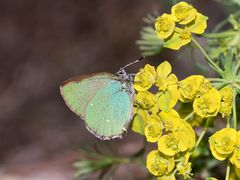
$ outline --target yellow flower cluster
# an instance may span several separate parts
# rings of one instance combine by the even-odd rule
[[[137,102],[143,109],[150,110],[152,108],[159,108],[159,109],[164,111],[168,111],[175,106],[177,102],[179,97],[178,88],[178,81],[177,77],[173,74],[171,72],[171,65],[166,61],[165,61],[158,66],[156,71],[154,67],[148,64],[136,74],[134,81],[134,88],[139,92],[136,97]],[[148,91],[153,85],[157,85],[155,86],[158,87],[159,91],[154,95]],[[147,104],[145,103],[143,102],[147,102]]]
[[[195,146],[196,140],[195,133],[191,125],[186,120],[181,118],[178,112],[173,109],[178,102],[191,104],[192,109],[194,114],[202,119],[215,116],[219,113],[221,113],[223,117],[230,115],[232,107],[233,92],[230,87],[225,87],[219,90],[213,87],[207,79],[200,75],[193,75],[181,81],[173,74],[171,65],[166,60],[156,68],[148,64],[135,75],[134,82],[134,87],[136,91],[135,114],[132,124],[132,130],[145,136],[147,141],[153,143],[157,143],[158,149],[150,152],[147,157],[147,163],[146,165],[149,171],[160,179],[175,179],[175,173],[177,173],[185,178],[191,177],[191,163],[187,161]],[[239,151],[236,147],[236,140],[231,140],[235,137],[231,135],[229,142],[232,146],[223,150],[225,140],[217,141],[222,138],[213,137],[210,141],[212,143],[211,147],[213,153],[219,157],[226,157],[232,154],[232,163],[240,165],[240,133],[239,135]]]
[[[178,79],[172,72],[171,74],[172,69],[171,65],[166,61],[159,65],[156,69],[148,64],[137,73],[134,80],[134,87],[137,91],[136,95],[135,116],[132,125],[132,130],[146,136],[146,140],[149,142],[158,144],[158,150],[154,150],[150,152],[147,158],[147,167],[152,174],[159,177],[157,179],[175,179],[175,172],[185,177],[190,177],[191,173],[191,163],[188,162],[189,157],[189,153],[193,148],[195,144],[195,133],[191,126],[179,116],[179,115],[173,108],[179,100]],[[156,93],[151,93],[149,90],[155,87]],[[177,164],[175,164],[175,160],[179,160]]]
[[[164,39],[164,47],[172,49],[177,50],[181,47],[187,44],[191,41],[191,33],[199,34],[203,33],[207,26],[206,21],[207,21],[207,17],[198,12],[197,11],[193,6],[185,2],[180,2],[172,7],[171,12],[171,14],[167,14],[165,13],[160,16],[156,19],[155,26],[157,36],[161,39]],[[176,24],[177,23],[182,27],[177,27]]]
[[[240,131],[237,132],[235,129],[229,128],[225,128],[219,131],[218,131],[209,138],[210,147],[212,154],[216,159],[220,160],[224,160],[229,157],[229,161],[238,168],[240,168]]]
[[[179,95],[180,93],[179,100],[182,102],[192,102],[193,100],[193,109],[196,114],[202,118],[214,117],[215,116],[220,112],[221,113],[223,117],[227,116],[231,114],[232,106],[233,92],[231,88],[227,87],[222,88],[220,91],[211,86],[211,83],[201,75],[193,75],[179,82]]]
[[[225,87],[223,88],[219,91],[221,96],[221,102],[219,111],[222,115],[222,117],[229,116],[231,113],[233,101],[233,89],[228,87]]]

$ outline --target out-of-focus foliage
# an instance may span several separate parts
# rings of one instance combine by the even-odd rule
[[[214,28],[213,33],[209,33],[204,35],[206,38],[207,39],[209,48],[208,47],[208,52],[211,58],[214,59],[218,58],[221,53],[226,54],[227,50],[230,49],[234,52],[237,51],[240,47],[240,18],[239,20],[240,15],[240,11],[230,15],[229,16],[227,19],[220,24]],[[224,30],[222,30],[226,24],[230,24],[231,26],[231,28]]]
[[[151,56],[160,53],[163,47],[163,41],[164,40],[160,41],[155,32],[154,25],[156,17],[158,16],[156,12],[154,15],[150,15],[150,14],[144,18],[144,22],[146,23],[146,27],[145,25],[140,32],[140,39],[136,41],[136,43],[144,56]]]
[[[129,156],[124,157],[124,156],[118,154],[116,149],[110,144],[111,145],[102,145],[104,146],[97,145],[93,147],[89,148],[84,147],[80,149],[80,153],[84,156],[84,159],[82,159],[74,163],[73,167],[74,166],[76,170],[75,177],[78,179],[82,179],[86,178],[90,175],[92,175],[91,179],[92,178],[101,179],[113,179],[115,174],[115,172],[119,167],[120,165],[124,165],[129,164],[136,161],[136,162],[141,164],[144,163],[141,159],[143,157],[141,157],[145,152],[146,145],[145,147],[145,145],[134,153]],[[125,172],[130,174],[132,173],[130,172]]]
[[[235,9],[239,8],[240,4],[240,0],[213,0],[224,5],[225,6],[231,6],[237,8]]]

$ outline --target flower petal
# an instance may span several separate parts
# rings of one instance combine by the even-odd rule
[[[204,33],[205,30],[207,26],[207,22],[206,24],[208,17],[201,14],[202,13],[197,13],[196,19],[192,22],[191,23],[186,25],[186,28],[188,28],[190,32],[198,34],[200,34]]]
[[[167,61],[165,61],[161,63],[157,68],[157,72],[158,78],[167,78],[167,76],[171,73],[172,69],[172,68],[169,62]]]

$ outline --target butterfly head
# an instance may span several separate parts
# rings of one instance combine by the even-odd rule
[[[128,74],[125,70],[124,68],[120,68],[118,72],[116,74],[118,78],[122,81],[124,81],[128,82],[133,83],[133,74]]]
[[[125,81],[132,83],[133,83],[133,77],[136,75],[131,73],[131,74],[126,73],[125,69],[130,66],[139,62],[144,59],[144,56],[130,63],[119,69],[119,70],[116,74],[120,80]]]

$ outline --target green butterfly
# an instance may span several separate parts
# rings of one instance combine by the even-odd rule
[[[92,133],[97,137],[103,140],[108,140],[116,138],[121,138],[126,131],[133,117],[133,105],[135,94],[133,87],[133,78],[125,72],[125,68],[140,61],[143,57],[131,63],[120,69],[116,74],[106,73],[100,73],[92,74],[85,76],[78,76],[67,80],[62,83],[60,87],[60,91],[63,98],[68,107],[75,113],[83,119],[88,130]]]

